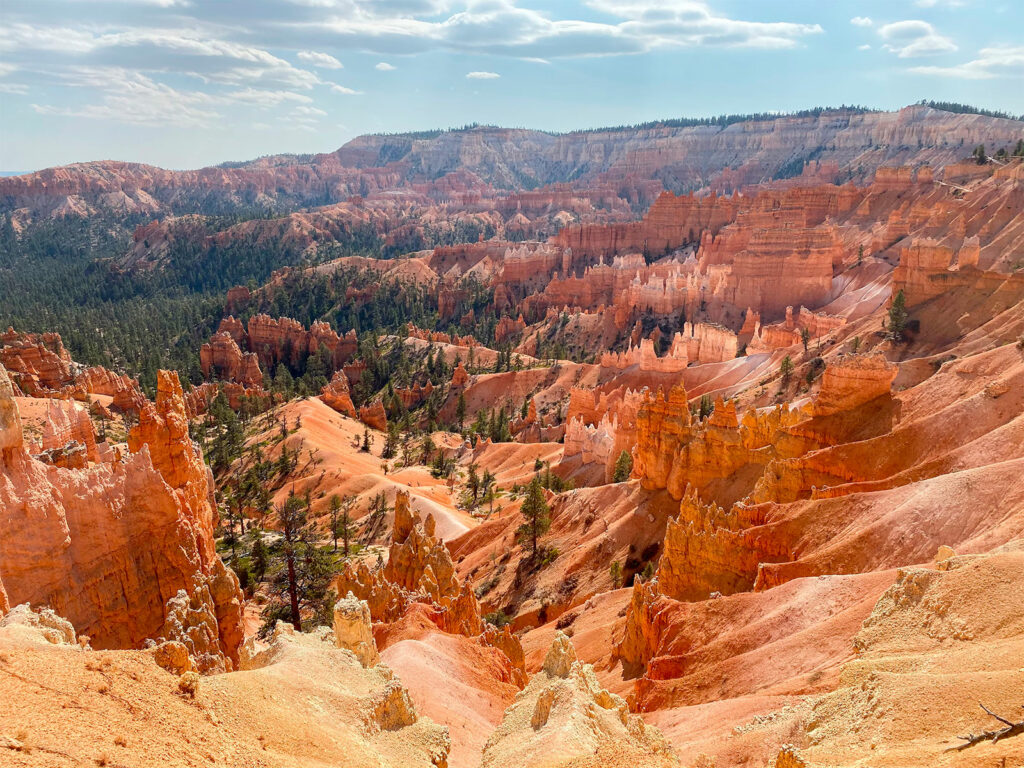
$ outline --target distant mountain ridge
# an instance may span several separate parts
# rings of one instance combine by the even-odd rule
[[[798,173],[807,160],[835,166],[844,179],[866,180],[881,165],[930,165],[939,167],[966,157],[978,143],[994,148],[1011,145],[1024,135],[1024,121],[972,113],[954,113],[918,104],[891,113],[850,109],[733,123],[674,126],[663,124],[559,134],[526,129],[474,127],[453,131],[359,136],[332,153],[312,155],[278,155],[195,170],[169,171],[145,164],[108,161],[80,163],[0,179],[0,213],[18,211],[29,217],[91,214],[99,210],[143,214],[228,213],[256,209],[284,212],[402,190],[460,173],[458,184],[483,191],[516,192],[554,184],[569,184],[578,189],[653,180],[675,192],[712,188],[724,191]]]

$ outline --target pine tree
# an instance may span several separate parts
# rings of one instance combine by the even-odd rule
[[[335,493],[329,500],[329,509],[331,529],[335,553],[338,549],[338,538],[343,539],[343,554],[347,559],[350,549],[350,541],[354,533],[351,520],[351,510],[355,502],[354,497],[347,495],[344,498]]]
[[[399,442],[398,425],[393,423],[389,425],[384,447],[381,454],[381,458],[386,459],[393,458],[397,453]]]
[[[623,575],[622,568],[620,561],[617,560],[612,562],[609,568],[609,573],[613,589],[618,589],[622,584],[622,579]]]
[[[436,447],[430,434],[429,433],[424,435],[420,445],[421,455],[421,463],[425,465],[429,465],[432,457],[436,451]]]
[[[780,367],[780,371],[782,378],[782,382],[783,386],[787,386],[794,369],[794,365],[789,355],[787,355],[781,362]]]
[[[714,403],[709,394],[703,394],[699,402],[699,409],[698,414],[700,419],[703,420],[710,416],[714,410]]]
[[[475,462],[471,462],[468,466],[467,475],[467,489],[471,495],[471,504],[474,509],[477,505],[477,502],[481,487],[481,480],[478,471],[478,466]]]
[[[633,460],[631,454],[624,449],[620,454],[616,461],[613,473],[613,483],[623,482],[629,479],[632,471]]]
[[[525,522],[519,526],[516,532],[516,540],[521,544],[529,543],[531,550],[531,560],[535,560],[538,552],[538,539],[548,531],[551,523],[548,505],[539,478],[535,476],[528,486],[525,498],[520,508],[521,515],[525,518]]]
[[[481,479],[480,484],[482,490],[483,500],[489,502],[490,507],[488,512],[493,512],[494,492],[494,486],[496,481],[495,477],[489,469],[485,469]]]
[[[292,494],[277,509],[278,524],[282,537],[276,560],[271,599],[263,610],[264,624],[261,632],[268,635],[278,620],[287,619],[297,631],[301,631],[303,611],[310,616],[310,623],[314,625],[329,622],[332,599],[330,584],[333,573],[329,557],[318,548],[315,527],[308,517],[308,508],[303,498]]]
[[[903,340],[903,336],[907,323],[907,314],[905,306],[905,297],[904,292],[901,288],[894,298],[888,313],[888,335],[891,340],[895,342],[899,342]]]
[[[250,548],[250,571],[256,581],[262,581],[269,565],[269,553],[263,538],[264,534],[262,528],[258,527],[251,530],[250,534],[252,541]]]
[[[464,392],[460,391],[458,396],[456,408],[456,418],[458,427],[460,431],[463,429],[466,413],[466,401]]]

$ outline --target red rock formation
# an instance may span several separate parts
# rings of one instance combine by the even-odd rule
[[[23,448],[23,433],[17,404],[14,398],[14,391],[12,383],[5,368],[0,364],[0,459],[5,466],[10,465]]]
[[[611,256],[631,252],[664,253],[690,242],[697,242],[705,229],[715,232],[735,217],[735,204],[732,198],[712,196],[708,198],[699,198],[692,195],[677,196],[664,191],[642,221],[606,226],[582,226],[565,228],[552,240],[557,246],[573,249],[574,254],[595,260],[600,256]]]
[[[87,369],[80,374],[76,380],[84,389],[88,393],[109,396],[113,398],[112,405],[115,409],[125,412],[139,412],[147,400],[141,390],[137,380],[122,374],[115,373],[101,366],[96,366]]]
[[[371,571],[363,562],[346,568],[335,580],[335,589],[340,594],[351,594],[367,603],[373,620],[387,625],[400,623],[404,617],[426,605],[430,622],[442,631],[476,638],[481,644],[495,648],[507,656],[509,680],[521,688],[527,682],[523,652],[518,639],[507,630],[500,631],[481,621],[479,604],[470,586],[461,582],[455,572],[455,567],[447,548],[435,534],[434,518],[429,515],[421,523],[418,516],[410,507],[408,492],[398,491],[395,498],[394,525],[388,560],[383,569]],[[389,629],[382,627],[377,631],[378,645],[383,646]]]
[[[132,648],[181,626],[186,635],[170,638],[186,642],[206,670],[232,668],[242,639],[241,595],[236,578],[224,567],[213,547],[212,481],[188,435],[182,395],[175,375],[160,371],[157,407],[147,406],[129,441],[135,450],[124,462],[100,464],[77,470],[48,467],[28,456],[20,445],[20,429],[4,429],[3,415],[15,413],[11,401],[0,392],[0,437],[3,441],[3,465],[0,470],[0,499],[5,535],[0,538],[0,570],[10,602],[47,604],[71,621],[79,633],[88,634],[96,648]],[[202,645],[197,635],[188,635],[189,621],[167,621],[176,615],[173,600],[181,594],[185,603],[194,602],[215,620],[213,647]],[[0,376],[1,391],[7,377]]]
[[[452,372],[451,387],[454,389],[465,387],[469,380],[469,375],[461,360]]]
[[[85,215],[98,209],[150,213],[186,210],[245,208],[271,201],[278,207],[321,205],[326,192],[333,207],[344,207],[353,218],[386,204],[393,208],[397,189],[403,201],[451,200],[458,209],[493,204],[511,218],[519,211],[530,217],[562,210],[590,216],[595,206],[645,204],[662,187],[659,180],[669,175],[683,185],[731,189],[777,175],[796,156],[819,154],[818,161],[804,172],[817,179],[841,168],[864,177],[880,166],[894,163],[948,165],[962,159],[964,146],[1009,146],[1020,137],[1015,121],[943,112],[917,105],[895,112],[864,114],[836,111],[805,117],[783,117],[728,126],[653,126],[551,135],[523,130],[483,128],[447,133],[431,139],[397,138],[404,147],[394,156],[395,136],[360,136],[335,152],[297,160],[290,156],[265,158],[230,169],[220,166],[188,171],[169,171],[140,164],[115,162],[83,163],[0,179],[0,195],[12,209],[26,208],[30,215]],[[523,178],[549,178],[553,168],[564,168],[566,183],[528,191],[520,189]],[[455,168],[431,181],[423,182],[423,173]],[[992,172],[984,166],[955,166],[973,174]],[[499,196],[494,187],[514,190]]]
[[[358,414],[359,420],[371,428],[386,432],[388,428],[387,416],[382,403],[378,400],[369,405],[360,407]]]
[[[321,395],[323,402],[336,411],[351,418],[358,417],[350,394],[347,377],[343,371],[336,371],[330,382],[323,389]]]
[[[244,286],[235,286],[228,290],[226,296],[226,311],[231,314],[246,307],[251,299],[251,293],[248,287]]]
[[[100,459],[96,441],[96,437],[91,420],[86,409],[72,402],[49,399],[47,403],[47,410],[42,439],[42,450],[63,449],[70,443],[75,442],[84,448],[86,460],[97,463]]]
[[[264,314],[253,315],[248,322],[248,348],[257,355],[261,364],[272,372],[279,362],[293,367],[297,366],[308,352],[309,344],[309,335],[303,326],[295,320],[288,318],[274,319]]]
[[[829,364],[822,377],[822,386],[813,406],[813,415],[818,416],[828,416],[844,411],[851,411],[878,398],[891,399],[891,388],[898,371],[897,366],[889,362],[880,354],[849,355]]]
[[[479,343],[472,335],[464,336],[455,335],[454,337],[446,333],[421,329],[410,323],[407,327],[407,336],[410,338],[415,338],[433,343],[452,344],[456,346],[470,347],[479,346]]]
[[[221,391],[226,396],[229,407],[236,411],[242,408],[244,398],[255,404],[258,410],[262,410],[271,400],[270,395],[261,386],[247,387],[235,382],[205,382],[185,393],[185,402],[187,415],[191,419],[206,412],[214,399]]]
[[[642,339],[639,347],[632,346],[624,352],[618,353],[609,352],[602,354],[600,361],[601,367],[623,370],[636,365],[641,372],[678,373],[686,369],[689,361],[687,345],[674,346],[664,357],[658,357],[652,339]]]
[[[236,318],[230,316],[222,320],[216,334],[200,350],[201,366],[205,376],[219,378],[249,387],[259,386],[262,382],[261,366],[271,374],[279,362],[294,367],[311,354],[322,353],[331,372],[345,366],[356,352],[358,341],[355,330],[339,336],[327,323],[320,321],[314,322],[308,331],[299,323],[289,318],[273,319],[263,313],[250,318],[247,331]]]
[[[257,386],[262,384],[263,376],[257,357],[254,353],[243,353],[236,342],[228,332],[221,331],[213,335],[210,341],[200,348],[200,363],[203,374],[208,378],[221,379],[238,383],[244,386]]]
[[[62,342],[60,335],[55,333],[35,334],[15,332],[11,327],[0,336],[0,363],[8,370],[25,394],[31,396],[43,396],[48,393],[57,392],[74,381],[74,372],[72,360]]]
[[[495,329],[495,341],[499,345],[510,339],[519,335],[526,329],[526,323],[521,313],[515,321],[509,316],[501,316]]]
[[[792,307],[786,307],[785,320],[781,323],[761,326],[758,317],[752,324],[745,322],[745,328],[750,327],[750,336],[747,350],[749,354],[794,346],[802,343],[805,329],[811,342],[818,343],[835,332],[846,324],[845,318],[811,312],[800,306],[794,314]]]

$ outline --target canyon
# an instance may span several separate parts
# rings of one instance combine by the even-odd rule
[[[1024,738],[970,738],[1020,720],[1024,611],[1016,591],[1024,576],[1024,168],[1021,157],[967,159],[976,144],[1013,148],[1021,122],[914,106],[894,113],[846,111],[710,126],[657,125],[564,134],[481,127],[421,135],[361,136],[330,155],[274,157],[198,171],[166,171],[136,164],[86,163],[0,180],[0,207],[26,239],[47,222],[137,220],[125,252],[104,265],[113,280],[175,280],[182,252],[201,265],[219,254],[299,253],[261,277],[214,293],[201,326],[174,335],[189,357],[179,370],[117,364],[74,332],[14,327],[0,334],[0,763],[18,765],[378,765],[446,768],[643,766],[815,768],[1015,765],[1024,761]],[[336,247],[363,226],[376,238],[365,254],[341,253]],[[214,215],[256,205],[264,212],[220,226]]]

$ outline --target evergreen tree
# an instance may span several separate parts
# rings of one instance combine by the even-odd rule
[[[709,394],[703,394],[699,402],[699,415],[702,420],[707,418],[714,412],[714,402]]]
[[[901,288],[894,298],[888,312],[888,337],[895,342],[899,342],[903,340],[903,335],[905,331],[908,317],[905,305],[905,297],[904,292]]]
[[[393,423],[389,425],[387,434],[381,456],[384,460],[392,458],[396,455],[399,445],[399,434],[397,424]]]
[[[430,434],[428,433],[423,436],[420,447],[421,453],[421,463],[425,465],[429,465],[433,456],[436,451],[436,447]]]
[[[516,532],[516,539],[519,544],[530,544],[531,560],[535,560],[538,552],[538,539],[548,531],[551,523],[548,505],[539,478],[535,476],[528,486],[525,498],[520,508],[521,515],[525,518],[525,522],[519,526]]]
[[[780,371],[782,379],[782,385],[787,386],[794,370],[794,365],[789,355],[786,355],[780,365]]]
[[[627,451],[623,449],[617,459],[614,467],[613,478],[614,483],[624,482],[630,478],[633,462],[631,454]]]
[[[458,427],[460,431],[463,429],[466,413],[466,402],[464,392],[460,391],[457,399],[456,412],[456,418]]]
[[[494,493],[494,489],[496,478],[489,469],[485,469],[480,481],[483,496],[483,500],[489,502],[489,512],[493,512]]]
[[[623,574],[622,567],[620,561],[617,560],[612,562],[609,568],[609,573],[613,589],[617,589],[621,587]]]
[[[343,539],[343,554],[347,559],[350,549],[350,541],[354,534],[351,518],[351,510],[355,502],[354,497],[347,495],[343,497],[333,493],[329,501],[329,509],[331,530],[335,553],[338,549],[338,538]]]
[[[264,533],[261,527],[257,527],[250,530],[250,536],[252,540],[250,548],[250,572],[257,582],[262,581],[265,575],[269,565],[269,553],[264,540]]]
[[[273,387],[274,391],[281,393],[288,399],[293,393],[295,388],[293,375],[283,363],[278,363],[274,376]]]
[[[318,547],[315,527],[308,517],[308,508],[304,499],[292,494],[277,509],[278,526],[282,537],[279,550],[275,557],[271,597],[263,611],[264,623],[261,633],[269,635],[278,620],[288,620],[297,631],[301,631],[303,625],[302,616],[306,612],[310,626],[329,623],[333,598],[329,585],[333,574],[329,556]]]
[[[471,462],[468,466],[467,473],[467,489],[470,495],[471,501],[471,505],[474,509],[477,505],[478,499],[481,487],[481,479],[478,473],[478,466],[475,462]]]

